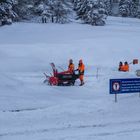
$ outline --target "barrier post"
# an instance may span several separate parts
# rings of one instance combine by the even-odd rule
[[[99,68],[97,66],[96,78],[98,79]]]
[[[115,103],[117,103],[117,93],[115,93]]]

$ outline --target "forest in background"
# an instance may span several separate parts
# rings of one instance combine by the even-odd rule
[[[16,22],[25,20],[37,22],[48,23],[52,22],[53,23],[67,23],[72,21],[71,19],[73,18],[72,15],[75,14],[74,19],[79,20],[80,20],[84,23],[85,23],[97,26],[101,26],[105,25],[106,20],[107,16],[111,16],[113,11],[113,1],[109,0],[29,0],[0,0],[0,26],[8,24],[12,24],[12,22]],[[132,17],[139,18],[140,18],[139,4],[139,0],[120,0],[119,3],[119,11],[117,15],[114,16]]]

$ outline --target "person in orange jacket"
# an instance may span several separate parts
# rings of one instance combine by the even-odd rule
[[[128,62],[125,62],[122,68],[122,71],[126,72],[129,71],[129,66]]]
[[[79,78],[81,83],[80,85],[81,87],[84,83],[84,75],[85,67],[82,60],[83,59],[79,60],[78,70],[79,72]]]
[[[120,61],[118,71],[122,71],[123,67],[123,63],[121,62]]]
[[[73,74],[74,72],[74,67],[73,60],[71,59],[69,60],[68,71]]]

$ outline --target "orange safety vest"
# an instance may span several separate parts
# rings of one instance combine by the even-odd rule
[[[129,65],[123,65],[122,67],[122,71],[127,72],[125,71],[129,71]]]
[[[79,73],[80,75],[84,75],[84,73],[85,67],[83,63],[81,63],[81,65],[80,63],[78,67]]]
[[[123,71],[123,65],[118,67],[120,68],[117,70],[122,71]]]
[[[74,70],[74,64],[72,63],[70,63],[68,67],[68,72],[69,70],[72,74]]]

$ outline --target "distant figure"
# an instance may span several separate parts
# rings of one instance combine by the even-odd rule
[[[129,70],[129,65],[127,61],[124,63],[123,70],[124,72],[128,72]]]
[[[42,15],[42,23],[47,23],[47,17],[44,13],[44,15]]]

